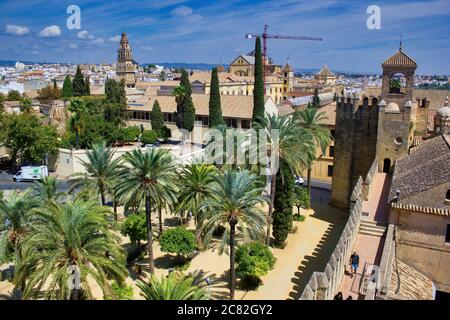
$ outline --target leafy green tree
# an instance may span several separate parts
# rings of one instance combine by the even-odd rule
[[[168,141],[172,136],[171,131],[166,125],[164,125],[161,130],[160,138],[164,141]]]
[[[19,101],[23,98],[22,97],[19,91],[15,90],[10,90],[9,89],[8,94],[6,98],[6,101]]]
[[[173,272],[167,277],[163,276],[159,278],[152,276],[148,283],[139,280],[137,286],[141,289],[142,293],[146,300],[209,300],[209,295],[199,284],[195,283],[194,279],[195,278],[178,273]]]
[[[158,138],[158,134],[156,131],[152,130],[144,130],[144,131],[141,136],[141,140],[142,144],[146,145],[147,144],[154,144],[157,142]]]
[[[86,94],[85,90],[86,88],[84,78],[79,65],[77,68],[74,79],[72,85],[73,95],[76,97],[85,96]]]
[[[61,95],[61,90],[58,88],[54,88],[50,85],[48,85],[48,86],[38,91],[38,95],[37,100],[39,100],[41,102],[46,102],[55,100],[60,99]]]
[[[90,86],[90,81],[89,77],[86,77],[85,80],[85,90],[84,95],[89,96],[91,95]]]
[[[234,299],[235,288],[236,284],[235,269],[235,253],[236,239],[247,239],[259,240],[263,238],[266,219],[260,207],[266,200],[263,194],[264,185],[257,176],[246,170],[238,171],[230,170],[226,170],[223,175],[215,177],[217,185],[213,188],[211,196],[200,206],[198,237],[202,239],[204,246],[209,243],[215,230],[220,226],[225,227],[224,235],[221,240],[219,253],[222,253],[225,247],[229,245],[230,265],[230,300]],[[226,222],[226,226],[222,225]]]
[[[83,116],[86,111],[86,105],[83,100],[76,99],[71,101],[68,110],[70,112],[72,112],[72,116],[70,118],[70,127],[76,135],[76,143],[77,149],[80,147],[79,136],[84,126],[84,121]]]
[[[93,284],[97,285],[106,297],[114,297],[114,292],[111,287],[110,278],[122,284],[127,274],[124,251],[119,245],[118,238],[109,229],[109,223],[107,218],[111,213],[109,209],[99,205],[95,200],[85,201],[78,199],[61,204],[57,203],[34,210],[30,233],[23,242],[21,249],[23,257],[16,267],[15,278],[15,283],[25,283],[23,294],[24,299],[35,298],[42,293],[45,299],[69,299],[78,300],[80,295],[80,288],[69,286],[70,268],[79,270],[82,298],[93,299]]]
[[[127,120],[127,106],[123,104],[115,102],[105,102],[103,106],[103,110],[104,118],[107,121],[112,123],[116,126],[123,126],[125,123],[126,118]]]
[[[195,236],[193,232],[182,227],[175,227],[177,228],[172,228],[165,231],[160,235],[159,242],[161,247],[161,251],[170,253],[177,254],[179,260],[181,263],[181,257],[185,256],[191,253],[196,249],[196,245]]]
[[[140,134],[140,128],[137,126],[131,126],[122,129],[123,133],[123,138],[125,142],[130,143],[136,141]]]
[[[73,94],[72,83],[69,75],[66,75],[66,76],[63,83],[62,94],[60,95],[64,98],[68,98],[73,97]]]
[[[167,203],[174,202],[176,197],[176,189],[174,181],[175,177],[175,164],[172,160],[170,153],[166,150],[158,148],[153,148],[143,152],[139,149],[135,149],[131,152],[127,152],[123,157],[124,164],[119,171],[117,177],[119,182],[116,186],[116,194],[128,208],[136,204],[145,203],[145,209],[147,230],[148,250],[150,265],[150,273],[154,275],[153,244],[153,234],[151,220],[151,212],[152,204],[155,205],[165,202]]]
[[[32,108],[32,103],[31,99],[27,98],[22,98],[21,102],[20,103],[20,108],[21,112],[30,112]]]
[[[272,219],[272,212],[275,200],[276,184],[277,162],[279,165],[282,161],[296,174],[300,174],[307,166],[311,158],[311,154],[314,154],[315,150],[314,146],[311,142],[310,137],[304,129],[299,124],[297,119],[286,116],[271,115],[267,114],[265,118],[255,124],[255,130],[265,130],[268,145],[267,146],[268,150],[271,150],[271,158],[276,160],[272,165],[270,192],[270,197],[268,217],[268,225],[266,239],[266,244],[270,245],[270,239]]]
[[[254,77],[253,105],[252,123],[260,121],[260,119],[264,118],[265,109],[264,106],[265,103],[264,98],[264,76],[263,59],[261,51],[261,41],[259,37],[257,37],[255,43],[255,54]]]
[[[151,126],[154,131],[158,132],[158,135],[161,136],[161,131],[164,125],[164,120],[163,116],[158,100],[155,100],[151,113],[150,117],[151,119]]]
[[[307,189],[301,186],[296,186],[294,189],[293,199],[293,203],[297,208],[297,214],[300,215],[300,208],[304,207],[305,208],[309,208],[310,206],[309,201],[310,201]]]
[[[56,152],[59,145],[57,129],[53,126],[45,125],[34,115],[27,113],[22,113],[22,114],[9,117],[6,123],[5,146],[13,151],[11,152],[13,161],[20,161],[24,163],[41,164],[43,161],[44,156]]]
[[[318,89],[315,89],[314,91],[313,100],[312,98],[312,103],[311,107],[315,108],[319,108],[320,106],[320,98],[318,93]]]
[[[286,239],[291,228],[292,222],[293,193],[295,185],[294,184],[294,176],[288,165],[284,161],[280,161],[280,168],[277,173],[276,178],[276,183],[277,187],[275,192],[273,220],[273,229],[274,245],[278,247],[282,247]]]
[[[236,252],[236,263],[239,265],[236,269],[237,273],[244,278],[253,277],[259,278],[267,274],[274,267],[276,260],[271,251],[268,247],[263,244],[259,242],[252,242],[239,246]]]
[[[218,73],[217,68],[213,68],[211,74],[211,84],[209,102],[209,127],[216,127],[219,125],[223,125],[224,123],[221,106],[221,102],[219,84]]]
[[[71,185],[71,190],[73,190],[85,187],[95,187],[100,195],[102,205],[106,205],[106,194],[108,190],[112,190],[112,183],[117,173],[120,163],[120,158],[114,159],[115,151],[111,148],[106,146],[105,142],[94,144],[91,150],[88,150],[86,154],[88,161],[80,160],[85,169],[85,173],[74,173],[69,181]]]
[[[56,201],[62,197],[63,193],[58,191],[59,184],[56,178],[51,176],[45,177],[40,181],[34,182],[32,187],[32,191],[33,195],[42,206],[47,205],[55,201]]]
[[[139,251],[141,247],[139,242],[147,239],[146,220],[145,213],[131,213],[127,218],[121,225],[121,233],[124,235],[129,237],[131,242],[137,246]]]
[[[0,199],[0,263],[5,263],[12,260],[15,264],[21,259],[20,248],[21,244],[29,232],[30,223],[29,216],[29,212],[38,205],[34,198],[30,196],[29,190],[21,193],[14,192],[6,199]]]
[[[308,142],[309,140],[315,149],[320,149],[323,155],[325,153],[327,148],[332,141],[332,137],[330,131],[324,123],[328,119],[323,111],[322,113],[319,108],[308,108],[301,110],[297,111],[293,118],[298,119],[299,125],[303,129],[307,136]],[[307,164],[307,178],[308,194],[310,198],[311,192],[311,176],[312,166],[316,158],[316,153],[315,151],[310,154]],[[309,208],[310,199],[307,207]]]

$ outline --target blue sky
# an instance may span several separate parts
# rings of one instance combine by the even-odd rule
[[[289,55],[291,64],[298,68],[320,67],[325,61],[332,69],[369,72],[380,72],[380,63],[398,49],[399,35],[403,32],[404,50],[419,63],[418,74],[450,74],[450,0],[387,1],[289,0],[218,0],[214,1],[152,0],[129,1],[101,0],[33,0],[0,0],[0,60],[13,60],[98,63],[104,61],[111,62],[115,60],[119,34],[124,30],[128,33],[135,60],[141,63],[150,62],[182,62],[229,63],[237,54],[249,52],[255,44],[243,37],[248,32],[261,33],[264,25],[268,23],[270,34],[321,36],[324,42],[302,41],[269,40],[269,54],[278,64],[284,64]],[[81,8],[81,30],[70,30],[66,29],[67,7],[73,3]],[[381,12],[381,30],[369,30],[366,25],[368,5],[379,5]]]

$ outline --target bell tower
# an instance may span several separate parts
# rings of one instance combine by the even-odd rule
[[[397,159],[408,153],[409,148],[412,143],[414,127],[412,115],[417,103],[413,97],[413,89],[415,73],[417,66],[416,62],[405,53],[403,51],[401,40],[399,50],[393,55],[382,63],[383,74],[382,79],[382,83],[381,100],[379,104],[378,117],[378,126],[376,155],[378,160],[378,167],[380,172],[392,173],[394,164]]]
[[[118,53],[116,72],[117,76],[121,79],[124,79],[126,87],[135,87],[136,81],[136,77],[135,73],[136,69],[136,64],[133,59],[132,52],[127,36],[125,32],[123,32],[121,38],[119,47],[117,51]]]

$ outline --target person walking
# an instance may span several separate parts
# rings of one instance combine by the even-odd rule
[[[342,292],[338,292],[334,297],[334,300],[343,300],[343,296]]]
[[[352,273],[355,274],[357,273],[357,270],[359,266],[359,256],[356,251],[354,251],[350,258],[350,264]]]

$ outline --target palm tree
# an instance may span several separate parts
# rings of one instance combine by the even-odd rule
[[[77,149],[79,149],[79,135],[84,125],[83,120],[83,113],[86,109],[86,107],[85,103],[81,100],[76,99],[71,101],[69,106],[68,111],[72,112],[73,114],[70,119],[70,128],[75,132]]]
[[[217,172],[214,166],[206,164],[199,164],[194,163],[186,165],[182,168],[179,177],[180,190],[179,197],[181,200],[180,207],[184,210],[191,211],[197,221],[199,207],[209,196],[211,193],[211,188],[215,181],[214,177]]]
[[[266,244],[270,245],[270,239],[272,219],[272,213],[274,204],[276,187],[276,176],[280,161],[283,161],[293,172],[298,173],[304,168],[306,168],[312,153],[315,151],[313,146],[305,130],[299,126],[297,120],[287,116],[270,115],[266,114],[265,118],[260,120],[255,123],[255,130],[264,129],[267,139],[269,157],[276,162],[270,164],[272,169],[270,179],[270,197],[267,228],[266,233]]]
[[[230,249],[230,299],[234,299],[234,295],[236,283],[235,274],[235,251],[237,231],[239,237],[242,241],[259,240],[264,237],[264,228],[266,221],[264,214],[260,207],[267,200],[262,194],[264,185],[257,176],[246,170],[240,171],[228,170],[222,175],[215,176],[216,184],[212,189],[210,198],[204,202],[199,211],[199,219],[200,227],[196,236],[202,240],[204,245],[207,245],[211,240],[213,233],[218,226],[226,224],[227,226],[219,248],[219,253],[223,252],[227,245]]]
[[[327,127],[322,123],[329,118],[327,118],[324,112],[320,112],[318,108],[312,107],[297,111],[294,116],[298,121],[301,127],[305,130],[307,135],[311,138],[308,139],[313,143],[315,149],[320,148],[323,154],[325,154],[327,148],[332,140],[331,134]],[[311,197],[311,175],[312,165],[316,158],[316,152],[314,152],[310,158],[307,165],[307,179],[308,195],[309,199],[308,203],[310,203]]]
[[[183,274],[174,272],[167,277],[162,276],[159,280],[156,276],[151,276],[151,277],[148,283],[142,281],[138,281],[137,286],[141,289],[142,293],[146,300],[208,300],[209,296],[205,290],[194,283],[194,278]]]
[[[176,197],[175,177],[176,175],[175,164],[172,160],[170,153],[166,150],[158,148],[154,148],[143,152],[139,149],[128,152],[123,156],[124,164],[118,172],[118,182],[116,188],[116,195],[124,201],[126,207],[132,205],[145,203],[149,260],[150,268],[150,272],[154,275],[153,247],[153,239],[151,219],[151,205],[155,206],[165,202],[174,202]]]
[[[92,288],[94,281],[102,291],[104,297],[115,297],[109,280],[113,279],[121,283],[128,273],[125,267],[125,255],[118,242],[118,237],[114,236],[108,228],[107,216],[111,214],[109,209],[99,205],[96,200],[84,201],[79,199],[74,201],[69,201],[63,204],[52,203],[46,207],[37,209],[33,213],[31,234],[24,240],[22,247],[22,254],[23,258],[17,266],[15,277],[16,283],[25,283],[23,298],[33,298],[44,292],[45,299],[77,299],[81,288],[86,299],[93,299]],[[75,282],[75,286],[68,285],[71,280]],[[74,272],[74,277],[69,273]]]
[[[106,193],[108,190],[112,190],[113,182],[120,164],[120,159],[113,159],[115,152],[112,148],[106,146],[106,142],[102,142],[93,145],[91,150],[87,151],[86,156],[87,154],[88,161],[80,160],[87,173],[76,173],[71,176],[70,185],[71,183],[71,190],[82,188],[91,187],[97,189],[100,195],[102,205],[105,205],[106,201]]]
[[[37,206],[37,202],[34,200],[29,191],[19,193],[13,192],[7,199],[0,199],[0,263],[6,262],[12,260],[16,262],[20,259],[20,246],[28,233],[30,225],[28,217],[28,213]]]
[[[55,201],[63,195],[63,193],[57,191],[59,184],[55,177],[47,176],[49,177],[43,177],[41,181],[35,182],[32,187],[33,194],[38,200],[41,204],[46,205],[53,201]]]

